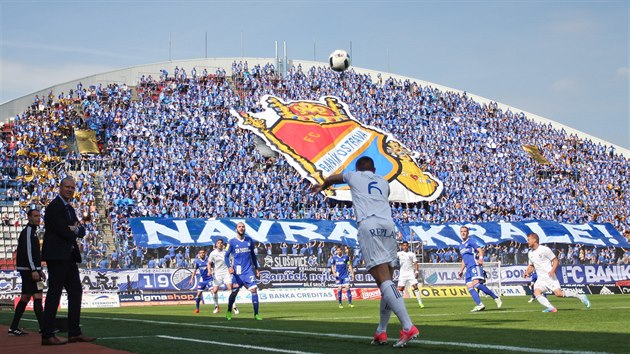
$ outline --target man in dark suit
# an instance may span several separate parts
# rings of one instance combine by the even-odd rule
[[[49,275],[48,289],[45,304],[42,333],[42,345],[60,345],[69,342],[90,342],[96,339],[83,335],[80,328],[80,317],[82,294],[82,290],[77,263],[82,262],[80,253],[76,239],[85,237],[85,228],[81,225],[71,204],[75,192],[76,182],[72,177],[65,177],[60,184],[59,195],[49,203],[45,210],[45,231],[42,250],[42,260],[46,261]],[[54,334],[54,324],[57,310],[63,288],[65,288],[68,296],[68,341],[58,338]]]

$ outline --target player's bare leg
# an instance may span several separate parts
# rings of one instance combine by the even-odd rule
[[[214,306],[214,308],[213,313],[215,314],[220,312],[220,308],[218,302],[218,293],[219,287],[215,285],[212,289],[211,292],[213,296]]]
[[[416,283],[412,287],[412,291],[416,297],[420,308],[424,308],[425,307],[422,301],[420,291]]]

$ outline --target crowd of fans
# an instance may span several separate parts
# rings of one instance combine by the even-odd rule
[[[630,161],[610,148],[527,119],[523,113],[503,111],[495,104],[479,104],[463,93],[445,92],[411,82],[348,72],[341,75],[323,67],[302,70],[301,66],[291,68],[283,79],[271,64],[251,67],[241,62],[233,64],[230,75],[220,69],[213,73],[177,68],[172,75],[163,70],[160,77],[143,76],[135,88],[116,84],[85,87],[35,100],[32,107],[15,118],[10,141],[0,141],[0,169],[5,179],[17,177],[17,184],[6,195],[19,199],[23,206],[43,206],[55,195],[54,188],[60,177],[82,164],[83,171],[78,174],[78,205],[87,222],[95,226],[98,219],[91,184],[98,174],[104,174],[104,188],[115,239],[115,247],[107,250],[97,229],[93,226],[82,248],[90,266],[131,267],[153,264],[185,264],[191,251],[186,247],[183,258],[167,249],[144,250],[134,244],[128,221],[131,217],[151,216],[185,218],[246,217],[273,219],[349,219],[355,216],[350,203],[332,201],[306,192],[309,182],[303,180],[282,156],[265,156],[257,150],[254,133],[239,128],[229,109],[260,111],[259,97],[269,93],[287,100],[316,100],[325,95],[337,96],[350,105],[353,114],[365,123],[391,133],[416,153],[422,168],[444,181],[444,193],[434,202],[392,205],[395,219],[405,222],[422,221],[434,223],[455,222],[515,221],[539,219],[573,223],[609,222],[630,238]],[[562,263],[629,263],[628,252],[622,249],[600,249],[577,246],[557,247]],[[75,127],[94,129],[100,138],[101,154],[85,159],[68,147]],[[526,244],[489,245],[486,257],[510,263],[525,263]],[[459,261],[455,249],[428,251],[423,255],[426,262]],[[522,148],[523,143],[538,146],[550,164],[538,164]],[[297,252],[309,252],[323,264],[333,244],[320,254],[311,252],[319,247],[298,246]],[[285,252],[281,245],[262,246],[258,255]]]

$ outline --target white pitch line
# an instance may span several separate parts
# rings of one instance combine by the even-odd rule
[[[372,337],[361,336],[332,333],[323,333],[285,330],[279,330],[256,328],[230,327],[207,324],[200,324],[162,321],[104,317],[92,316],[81,316],[84,318],[118,321],[136,322],[163,325],[171,325],[195,327],[210,328],[223,330],[270,333],[301,335],[309,337],[323,337],[364,340],[367,341],[373,339]],[[579,351],[544,349],[524,347],[484,344],[457,342],[450,342],[423,340],[413,340],[416,343],[431,345],[442,345],[460,347],[472,347],[482,349],[489,349],[511,351],[535,353],[556,354],[610,354],[606,352]]]
[[[350,316],[346,317],[326,317],[326,320],[346,320],[365,319],[371,319],[380,318],[377,316]],[[288,318],[283,316],[282,320],[295,321],[300,321],[314,319],[321,319],[321,317],[299,317],[295,316],[297,317],[292,317]]]
[[[154,335],[151,335],[147,336],[130,336],[112,337],[99,337],[96,339],[101,340],[110,340],[129,339],[148,338],[152,338],[156,336]]]
[[[300,354],[315,354],[317,353],[282,349],[276,348],[257,346],[248,345],[244,344],[235,344],[223,342],[213,341],[207,340],[203,340],[192,338],[177,337],[164,335],[158,335],[155,337],[162,338],[184,341],[195,342],[199,343],[212,344],[222,346],[234,347],[252,349],[273,352],[287,353]]]
[[[465,343],[437,341],[426,340],[414,340],[413,342],[430,345],[441,345],[461,347],[470,348],[487,349],[522,352],[533,353],[556,354],[610,354],[605,352],[579,351],[544,349],[512,346],[496,345],[487,344]]]

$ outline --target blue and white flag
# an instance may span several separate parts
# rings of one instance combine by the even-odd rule
[[[347,245],[353,247],[357,246],[357,226],[355,220],[340,220],[336,221],[305,219],[280,220],[223,218],[217,219],[131,218],[130,222],[135,242],[138,246],[152,248],[171,246],[200,246],[214,244],[219,238],[226,240],[236,236],[235,227],[238,222],[244,222],[249,236],[260,243],[296,243],[303,244],[315,240]],[[593,246],[607,246],[630,247],[628,242],[610,223],[570,224],[536,220],[521,222],[503,222],[469,223],[470,236],[481,245],[496,244],[513,241],[526,244],[527,233],[534,232],[539,235],[541,244],[551,243],[574,244],[581,244]],[[457,247],[460,243],[459,229],[464,223],[431,224],[414,222],[397,224],[403,240],[412,241],[421,241],[424,248],[438,248]]]

